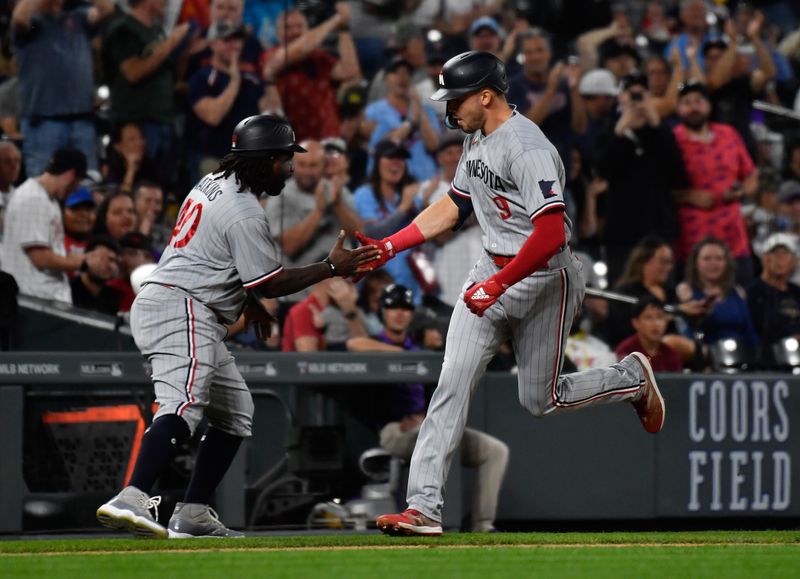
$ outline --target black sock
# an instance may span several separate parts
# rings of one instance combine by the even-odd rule
[[[227,471],[236,455],[243,438],[226,433],[213,427],[210,427],[201,440],[194,469],[185,497],[184,502],[188,503],[209,504],[211,497]]]
[[[129,483],[149,495],[155,482],[169,462],[173,459],[180,446],[190,435],[189,426],[183,418],[174,414],[169,414],[158,417],[144,434],[134,470]]]

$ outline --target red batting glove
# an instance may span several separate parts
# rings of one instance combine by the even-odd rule
[[[381,253],[378,257],[364,264],[364,267],[369,267],[370,272],[382,266],[390,259],[396,255],[393,244],[386,238],[379,240],[367,237],[359,232],[355,232],[355,237],[362,246],[372,245],[379,249]],[[365,273],[360,273],[350,277],[354,283],[360,281],[365,275]]]
[[[465,291],[463,299],[470,311],[479,317],[482,317],[485,311],[494,304],[501,295],[505,292],[505,288],[495,280],[494,276],[486,280],[473,285]]]

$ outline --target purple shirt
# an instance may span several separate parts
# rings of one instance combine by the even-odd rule
[[[388,422],[398,421],[406,416],[419,413],[424,413],[426,408],[425,391],[423,384],[417,383],[415,384],[396,384],[386,385],[381,388],[382,396],[377,401],[376,410],[382,422],[381,426]],[[389,339],[383,331],[374,338],[388,344],[401,345],[406,351],[419,351],[420,349],[408,336],[402,344],[397,344]]]

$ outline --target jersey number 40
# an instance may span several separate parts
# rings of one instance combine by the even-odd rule
[[[176,224],[172,232],[169,244],[176,248],[181,248],[185,246],[190,242],[196,231],[202,215],[203,207],[202,203],[187,199],[179,214]]]

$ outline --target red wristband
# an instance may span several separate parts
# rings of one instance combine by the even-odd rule
[[[425,238],[416,224],[412,222],[411,224],[383,240],[387,251],[391,257],[407,249],[421,244],[425,242]]]

